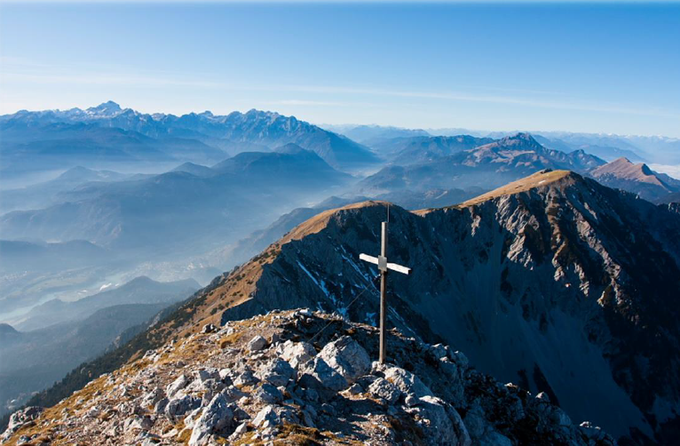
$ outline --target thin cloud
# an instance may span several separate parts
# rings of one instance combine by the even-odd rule
[[[308,106],[315,107],[313,106],[334,107],[376,107],[380,104],[361,102],[348,102],[326,101],[292,99],[287,100],[283,100],[267,102],[264,104],[278,106],[276,105],[293,106]]]
[[[588,101],[548,98],[544,97],[553,95],[548,92],[542,93],[543,98],[531,98],[515,96],[511,94],[483,94],[461,91],[437,92],[327,86],[299,85],[251,85],[226,82],[222,80],[189,79],[185,76],[179,76],[168,73],[153,73],[137,75],[129,75],[94,71],[75,74],[67,73],[60,66],[47,69],[43,66],[38,70],[25,69],[33,64],[29,61],[3,58],[3,71],[1,75],[3,82],[24,82],[46,84],[110,85],[113,86],[154,88],[166,86],[236,91],[254,91],[280,93],[285,92],[324,95],[354,95],[376,97],[388,97],[445,101],[481,103],[550,109],[659,117],[680,119],[680,113],[664,109],[636,107],[622,104],[594,103]],[[325,100],[321,98],[312,100],[298,99],[289,99],[271,103],[271,105],[345,107],[358,106],[377,106],[376,102],[360,102]],[[498,89],[491,87],[487,90],[512,93],[513,90]]]

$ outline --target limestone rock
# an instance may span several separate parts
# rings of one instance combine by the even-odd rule
[[[379,398],[383,400],[389,404],[393,404],[397,402],[402,394],[402,391],[396,386],[394,384],[383,378],[378,378],[370,384],[367,390],[369,394],[375,397]]]
[[[177,392],[187,386],[191,382],[190,378],[186,375],[182,374],[166,388],[166,393],[169,398],[173,398]]]
[[[348,387],[348,383],[344,376],[339,373],[321,358],[317,357],[306,365],[301,376],[297,382],[304,388],[312,388],[327,389],[333,391],[339,391]]]
[[[25,424],[35,419],[43,412],[43,408],[36,406],[29,406],[24,409],[14,412],[10,417],[7,429],[5,431],[0,437],[0,441],[4,442],[15,432]]]
[[[344,336],[324,346],[317,356],[322,359],[333,369],[343,377],[348,383],[352,383],[357,379],[371,370],[371,361],[365,349],[358,344],[355,340],[348,336]]]
[[[316,351],[312,345],[306,342],[295,342],[288,340],[279,347],[280,357],[291,365],[294,369],[298,369],[298,367],[311,359],[316,355]]]
[[[227,426],[231,421],[233,417],[233,413],[229,407],[226,399],[222,394],[217,394],[204,409],[200,417],[193,427],[192,434],[189,441],[189,446],[199,446],[208,444],[211,433],[218,432]]]
[[[251,339],[251,340],[248,344],[248,350],[252,352],[253,351],[259,351],[263,349],[267,344],[267,342],[265,338],[259,335],[258,335]]]

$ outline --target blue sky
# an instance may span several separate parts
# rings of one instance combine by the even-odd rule
[[[397,3],[277,3],[241,4],[216,2],[190,5],[181,3],[102,3],[98,4],[2,3],[0,9],[1,114],[27,109],[87,107],[110,99],[141,111],[181,113],[207,110],[218,113],[255,108],[279,111],[316,123],[368,123],[426,128],[456,127],[492,130],[558,130],[628,134],[680,136],[680,3],[600,3],[441,3],[419,4]]]

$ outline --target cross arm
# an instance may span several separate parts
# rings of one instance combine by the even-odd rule
[[[403,274],[410,275],[411,269],[407,267],[393,263],[388,262],[386,265],[387,269],[398,272]],[[362,260],[379,266],[379,259],[376,257],[361,253],[359,257],[361,261]]]
[[[359,255],[360,260],[366,261],[373,264],[378,265],[379,262],[377,257],[374,257],[363,253]]]

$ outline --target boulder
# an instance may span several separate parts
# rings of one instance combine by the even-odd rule
[[[259,380],[254,374],[252,370],[247,369],[240,374],[233,381],[234,385],[239,386],[249,385],[257,383]]]
[[[264,407],[256,416],[253,420],[253,425],[257,427],[266,428],[274,427],[280,425],[280,419],[273,406],[269,405]]]
[[[187,386],[191,382],[190,378],[186,375],[182,374],[166,388],[166,393],[169,398],[174,398],[175,394]]]
[[[217,368],[203,368],[195,372],[196,377],[199,381],[204,382],[208,380],[220,380],[220,374]]]
[[[296,376],[296,371],[288,362],[280,358],[276,358],[261,368],[259,375],[262,380],[270,383],[276,386],[286,386],[290,380],[295,380]]]
[[[263,402],[272,404],[281,402],[284,398],[282,392],[278,388],[271,384],[265,383],[255,391],[254,396],[257,400],[259,400]]]
[[[239,425],[229,437],[228,439],[230,442],[234,442],[239,439],[242,435],[246,433],[248,429],[248,424],[249,423],[245,422]]]
[[[447,398],[450,402],[458,407],[464,405],[465,398],[463,369],[447,357],[442,357],[439,361],[440,367],[446,376],[447,380]]]
[[[199,419],[195,422],[189,442],[189,446],[200,446],[208,443],[212,434],[220,431],[226,427],[231,423],[233,416],[232,410],[228,407],[228,403],[226,399],[222,394],[217,394],[203,410]]]
[[[278,352],[281,358],[289,363],[294,369],[298,369],[300,365],[304,364],[310,360],[316,355],[316,351],[312,345],[306,342],[295,342],[288,340],[279,347]]]
[[[594,425],[590,422],[587,421],[580,424],[578,430],[591,442],[603,446],[612,446],[616,444],[615,440],[611,436],[606,433],[599,427]]]
[[[143,395],[141,399],[140,404],[143,408],[155,407],[157,403],[165,397],[165,393],[162,388],[157,387],[149,392]]]
[[[431,346],[429,349],[429,353],[434,359],[438,360],[447,357],[447,346],[446,348],[442,343]]]
[[[30,406],[15,412],[10,416],[8,426],[4,433],[0,437],[0,442],[6,441],[12,434],[18,430],[25,424],[37,418],[44,410],[42,407],[34,406]]]
[[[247,346],[249,351],[253,352],[262,350],[267,344],[267,343],[266,339],[259,335],[257,335],[249,341],[248,346]]]
[[[430,445],[444,445],[471,446],[472,442],[465,426],[465,425],[455,409],[439,398],[429,395],[422,396],[418,404],[415,408],[408,409],[411,412],[416,412],[424,429],[426,443]]]
[[[419,398],[420,398],[434,393],[414,374],[396,366],[386,366],[382,368],[385,379],[392,383],[405,394],[412,394]]]
[[[369,394],[375,397],[383,400],[389,404],[393,404],[397,402],[402,394],[401,390],[393,384],[387,380],[383,378],[378,378],[370,385],[367,390]]]
[[[469,361],[466,355],[463,353],[459,351],[454,351],[456,352],[450,353],[450,359],[457,365],[461,368],[466,370],[469,366]]]
[[[167,404],[164,410],[166,415],[169,419],[174,419],[183,415],[201,406],[201,399],[193,396],[187,395],[181,395],[180,397],[170,400]]]
[[[298,381],[299,385],[304,388],[326,389],[337,392],[348,387],[348,383],[345,378],[321,358],[319,356],[306,365],[301,376]]]
[[[343,336],[338,339],[326,345],[319,353],[316,357],[324,360],[327,364],[351,384],[357,379],[371,370],[371,362],[368,354],[365,349],[358,344],[355,340],[348,336]]]
[[[146,431],[150,429],[153,425],[153,421],[147,416],[134,416],[126,419],[123,430],[127,433],[139,431]]]

